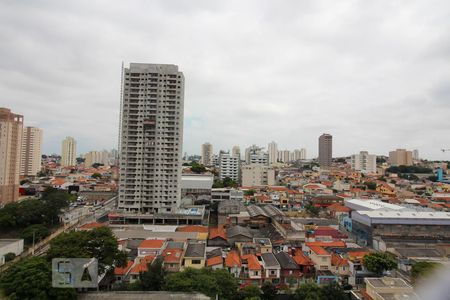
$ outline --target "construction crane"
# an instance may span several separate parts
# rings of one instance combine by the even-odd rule
[[[450,151],[450,149],[441,149],[442,152]]]

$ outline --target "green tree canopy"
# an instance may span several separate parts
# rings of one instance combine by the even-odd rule
[[[246,190],[244,193],[245,196],[253,196],[256,192],[256,190],[252,189],[248,189],[250,190]]]
[[[99,267],[99,272],[101,275],[107,266],[124,266],[126,263],[126,256],[116,247],[118,246],[117,241],[110,229],[106,227],[101,227],[86,231],[73,231],[61,234],[50,242],[50,248],[47,254],[48,259],[63,257],[71,258],[72,257],[89,258],[94,257],[98,259]]]
[[[97,179],[101,179],[102,177],[102,175],[101,174],[96,172],[95,174],[94,172],[91,176],[92,178]]]
[[[180,272],[168,275],[165,279],[165,290],[171,291],[188,292],[198,292],[203,293],[213,298],[218,295],[220,299],[226,299],[230,300],[238,298],[238,283],[236,278],[231,275],[227,270],[213,270],[208,268],[196,269],[188,268]]]
[[[33,300],[37,299],[41,300],[52,299],[76,299],[76,292],[72,289],[62,289],[52,288],[51,277],[51,268],[50,263],[41,257],[33,257],[31,258],[27,258],[18,262],[12,266],[4,273],[0,276],[0,288],[9,299],[14,300]]]
[[[191,171],[197,174],[200,174],[206,172],[206,167],[203,165],[196,162],[193,162],[191,165]]]
[[[157,258],[154,262],[148,265],[148,271],[141,274],[140,279],[142,290],[157,291],[162,290],[164,283],[165,276],[165,272],[163,268],[163,261],[161,258]]]
[[[14,260],[16,256],[16,254],[12,252],[9,252],[5,254],[4,257],[5,262],[8,262]]]
[[[36,243],[42,240],[47,237],[50,233],[50,231],[45,225],[41,224],[35,224],[27,227],[23,230],[20,237],[23,239],[26,244],[31,245],[33,242],[33,238],[35,243]]]
[[[265,281],[261,288],[262,294],[261,298],[265,300],[271,300],[275,299],[275,298],[278,293],[278,291],[274,285],[270,282]]]
[[[435,271],[438,268],[442,266],[441,264],[433,262],[428,262],[424,261],[422,262],[418,262],[413,265],[411,269],[411,276],[414,282],[429,275]]]
[[[307,213],[314,217],[319,215],[320,209],[317,207],[311,204],[307,204],[306,206],[305,204],[305,209]]]
[[[321,300],[322,298],[321,289],[317,284],[313,283],[307,283],[300,285],[298,289],[295,291],[294,295],[294,299],[297,300]]]
[[[240,299],[260,299],[261,297],[261,291],[259,287],[255,285],[248,285],[240,290],[239,293]]]
[[[377,186],[376,182],[368,181],[369,182],[365,182],[364,185],[366,185],[369,190],[376,190]]]
[[[382,275],[384,271],[392,270],[397,268],[397,262],[395,258],[391,255],[386,253],[372,253],[365,256],[364,255],[363,261],[363,265],[370,271],[375,273],[379,275]]]

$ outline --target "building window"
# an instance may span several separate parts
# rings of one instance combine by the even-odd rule
[[[192,260],[192,264],[201,264],[201,261],[199,260]]]

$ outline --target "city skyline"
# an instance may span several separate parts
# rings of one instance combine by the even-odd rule
[[[199,154],[199,145],[208,140],[218,149],[230,149],[234,145],[240,145],[242,150],[253,144],[265,146],[273,139],[283,149],[307,148],[310,157],[317,157],[316,139],[323,131],[334,135],[333,156],[348,156],[361,150],[385,156],[391,149],[419,149],[422,159],[449,160],[448,153],[441,153],[440,148],[450,148],[450,142],[445,138],[450,130],[450,124],[444,121],[450,111],[448,62],[450,57],[445,39],[446,9],[436,10],[432,7],[449,7],[447,2],[434,1],[435,6],[425,1],[414,2],[407,6],[385,2],[358,4],[326,2],[295,3],[281,7],[273,3],[217,3],[201,2],[195,7],[179,3],[154,2],[150,11],[144,1],[135,6],[117,2],[110,3],[107,9],[99,2],[88,3],[96,18],[85,15],[86,5],[77,3],[65,4],[45,1],[36,6],[13,2],[0,4],[1,22],[0,32],[9,46],[0,50],[4,61],[1,74],[2,105],[23,116],[27,125],[42,128],[45,133],[43,153],[59,153],[60,141],[66,136],[73,136],[78,142],[79,154],[94,150],[117,148],[119,114],[120,78],[117,74],[122,62],[174,63],[184,70],[187,85],[184,152]],[[100,38],[90,30],[95,26],[105,34]],[[120,23],[117,14],[134,22]],[[181,15],[183,20],[172,21]],[[54,17],[45,18],[49,12]]]

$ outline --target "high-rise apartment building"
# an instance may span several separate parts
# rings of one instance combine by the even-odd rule
[[[412,153],[412,156],[413,160],[419,161],[418,160],[420,159],[419,155],[419,151],[418,149],[414,149]]]
[[[74,138],[72,137],[67,137],[62,141],[61,160],[61,166],[65,167],[70,166],[75,166],[76,164],[76,142]]]
[[[292,161],[305,160],[306,158],[306,149],[304,148],[300,149],[296,149],[292,152],[291,153],[291,159]]]
[[[0,108],[0,207],[6,203],[18,200],[19,194],[19,180],[21,157],[21,149],[23,129],[23,116],[12,113],[10,109],[4,108]]]
[[[42,145],[43,133],[42,129],[34,127],[28,127],[28,126],[23,129],[22,142],[21,166],[20,175],[23,176],[36,176],[41,169],[42,151]]]
[[[238,146],[233,146],[232,151],[232,156],[237,157],[240,159],[241,159],[240,147]]]
[[[213,164],[213,148],[212,144],[208,143],[204,143],[201,148],[201,164],[205,165],[206,166],[212,166]]]
[[[111,155],[108,151],[104,150],[102,151],[91,151],[85,154],[85,167],[90,167],[94,164],[98,164],[109,165],[111,160]]]
[[[255,186],[263,186],[267,185],[271,186],[275,185],[275,170],[271,167],[259,164],[252,164],[248,165],[245,165],[241,167],[242,186],[248,186],[246,187]]]
[[[277,163],[278,159],[278,147],[276,142],[272,141],[272,142],[268,144],[268,148],[269,164]]]
[[[319,138],[319,153],[318,160],[321,167],[331,167],[332,163],[332,135],[324,133]]]
[[[245,149],[245,160],[246,164],[250,164],[255,163],[267,165],[269,164],[269,157],[268,153],[264,152],[262,147],[259,147],[255,145],[253,145]]]
[[[389,161],[392,166],[396,166],[403,165],[410,166],[413,164],[412,153],[411,151],[408,151],[404,149],[397,149],[394,151],[389,152]]]
[[[132,63],[123,70],[120,133],[120,180],[118,208],[127,211],[139,211],[145,213],[172,213],[180,205],[181,195],[181,174],[183,131],[184,97],[184,76],[176,65],[158,64]]]
[[[240,159],[237,157],[233,156],[228,152],[221,151],[219,155],[219,166],[220,170],[219,175],[220,179],[222,180],[228,177],[237,182],[239,182],[240,178]]]
[[[353,170],[361,171],[363,173],[376,173],[376,155],[372,155],[370,154],[366,151],[360,151],[360,153],[359,154],[355,154],[351,156],[351,166]]]

